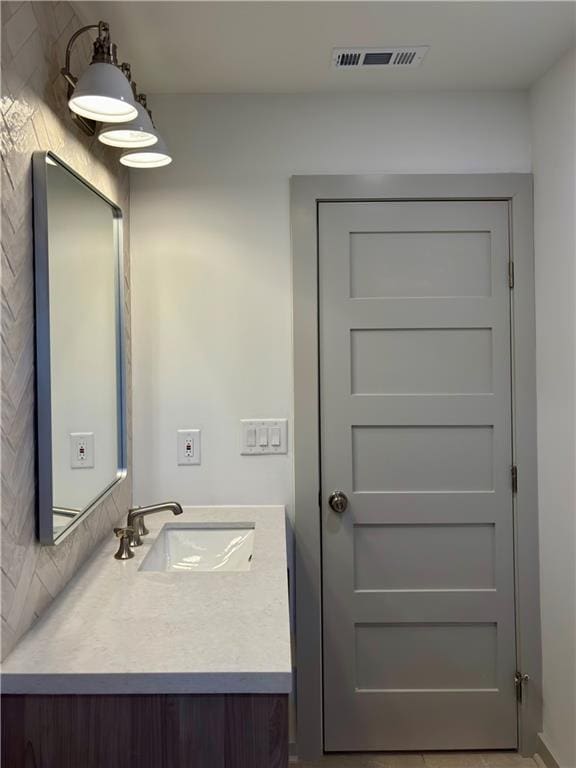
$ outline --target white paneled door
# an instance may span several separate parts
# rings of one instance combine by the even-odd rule
[[[509,257],[508,208],[505,201],[331,202],[319,204],[319,254],[323,580],[325,747],[326,751],[502,749],[517,747],[517,708],[514,679],[515,663]]]

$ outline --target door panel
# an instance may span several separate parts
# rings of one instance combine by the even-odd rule
[[[357,624],[355,629],[356,639],[356,687],[360,690],[431,690],[494,689],[496,685],[496,625],[492,623],[412,623],[399,624]]]
[[[475,296],[491,296],[491,280],[490,237],[489,232],[448,232],[434,231],[422,232],[406,231],[368,232],[356,232],[350,234],[350,296],[355,298],[378,297]]]
[[[355,329],[351,331],[352,394],[457,394],[492,393],[492,337],[490,328],[477,328],[461,329],[455,328],[427,329]]]
[[[427,202],[327,203],[319,204],[319,263],[322,474],[325,749],[331,751],[515,748],[516,744],[515,653],[511,460],[510,300],[508,282],[508,210],[506,202]],[[342,515],[330,510],[326,498],[336,488],[348,495],[349,507]]]
[[[353,488],[354,492],[396,492],[491,491],[493,487],[492,469],[493,439],[493,430],[491,426],[478,425],[468,426],[352,426]]]
[[[494,542],[495,533],[493,524],[428,524],[355,525],[353,530],[354,542],[354,589],[359,590],[495,589]],[[423,551],[427,552],[425,560],[420,556]]]

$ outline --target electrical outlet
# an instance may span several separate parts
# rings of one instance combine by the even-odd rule
[[[200,464],[201,462],[201,429],[177,430],[177,463],[182,466]]]
[[[94,433],[90,432],[83,433],[70,433],[70,452],[71,460],[70,465],[72,469],[83,468],[81,469],[94,468],[95,464],[94,455]]]

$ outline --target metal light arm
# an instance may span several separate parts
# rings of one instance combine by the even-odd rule
[[[91,24],[80,28],[72,35],[67,45],[65,55],[65,66],[60,70],[68,85],[68,99],[70,99],[78,81],[71,71],[71,58],[72,50],[77,39],[84,33],[90,30],[97,29],[99,34],[93,44],[93,52],[92,63],[110,63],[117,66],[116,46],[111,43],[109,26],[107,22],[101,21],[97,24]],[[88,135],[94,135],[96,128],[95,121],[73,114],[73,118]]]
[[[75,32],[70,39],[67,45],[65,55],[65,66],[61,69],[61,73],[65,78],[71,88],[74,88],[78,79],[72,73],[70,67],[72,49],[77,39],[84,33],[92,29],[98,29],[98,36],[94,44],[94,52],[93,61],[105,61],[108,63],[113,63],[110,42],[109,26],[107,22],[100,21],[98,24],[93,24],[82,27]]]

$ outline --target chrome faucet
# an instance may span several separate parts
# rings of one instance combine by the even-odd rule
[[[134,548],[142,545],[141,536],[148,534],[149,532],[144,523],[144,516],[163,511],[172,511],[174,515],[179,515],[184,512],[180,504],[176,502],[165,502],[144,507],[138,506],[130,509],[128,513],[127,522],[127,528],[131,528],[133,531],[130,544]]]

